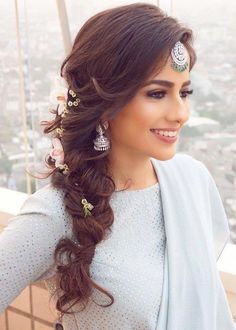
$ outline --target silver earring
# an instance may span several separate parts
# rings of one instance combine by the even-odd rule
[[[103,135],[104,133],[105,132],[100,124],[98,124],[96,128],[96,130],[98,133],[95,140],[93,140],[94,145],[94,149],[98,151],[102,151],[107,150],[110,148],[110,142],[108,138]],[[108,125],[107,121],[104,125],[104,128],[107,129]]]

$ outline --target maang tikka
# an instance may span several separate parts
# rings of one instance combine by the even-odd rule
[[[171,65],[174,70],[181,72],[186,70],[188,66],[187,55],[187,51],[183,44],[179,41],[177,42],[176,42],[172,50],[171,51],[171,55],[172,61]]]
[[[105,131],[103,130],[102,125],[106,130],[108,127],[108,122],[105,122],[103,125],[99,124],[97,125],[96,130],[98,133],[96,137],[93,141],[94,145],[94,149],[98,151],[102,151],[107,150],[110,148],[110,143],[109,139],[105,136],[103,135]]]

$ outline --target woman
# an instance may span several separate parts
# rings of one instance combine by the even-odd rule
[[[72,50],[63,63],[61,69],[64,85],[55,95],[59,103],[54,121],[42,123],[46,126],[44,133],[52,133],[53,147],[46,161],[51,168],[50,184],[38,190],[27,199],[18,215],[13,218],[0,237],[1,256],[0,307],[1,312],[30,283],[43,279],[51,293],[56,308],[60,313],[55,329],[107,329],[229,330],[234,329],[233,321],[217,268],[216,262],[229,238],[229,230],[225,213],[219,193],[211,175],[204,164],[190,156],[176,152],[180,131],[189,118],[190,72],[197,58],[192,45],[192,32],[173,18],[165,15],[156,5],[136,3],[103,11],[90,18],[76,36]],[[14,271],[9,268],[14,259]]]

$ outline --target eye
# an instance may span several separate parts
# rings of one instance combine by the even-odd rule
[[[181,92],[182,96],[180,97],[186,98],[188,95],[193,94],[193,89],[191,90],[186,90]]]
[[[166,95],[166,91],[151,91],[153,92],[148,92],[147,95],[148,97],[152,97],[157,99],[161,99]]]

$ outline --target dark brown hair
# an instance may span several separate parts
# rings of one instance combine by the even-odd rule
[[[64,131],[61,140],[65,154],[65,162],[69,167],[68,175],[63,175],[59,169],[55,167],[53,159],[48,155],[46,159],[47,166],[51,167],[50,179],[53,186],[65,192],[64,199],[65,207],[71,217],[73,224],[73,232],[79,244],[75,244],[70,238],[62,238],[56,247],[54,256],[57,263],[57,286],[63,294],[57,300],[56,308],[63,313],[71,313],[64,307],[69,303],[73,305],[80,302],[85,307],[94,287],[111,298],[111,303],[103,307],[110,306],[114,301],[113,296],[103,288],[96,284],[90,277],[90,265],[95,251],[96,245],[104,239],[106,232],[110,231],[114,220],[113,212],[109,202],[111,196],[115,189],[115,184],[109,174],[108,150],[103,152],[94,150],[93,141],[96,136],[96,126],[103,121],[114,117],[134,96],[144,81],[152,74],[159,71],[166,62],[175,43],[180,40],[188,50],[190,57],[190,71],[196,60],[196,55],[192,47],[192,31],[178,22],[175,18],[168,16],[155,5],[143,3],[134,3],[129,5],[120,6],[97,13],[86,22],[76,36],[71,52],[65,59],[61,67],[61,76],[64,77],[71,89],[75,91],[80,100],[79,107],[72,107],[68,114],[62,119],[55,109],[55,119],[51,121],[45,121],[41,124],[46,125],[44,133],[54,132],[54,137],[59,137],[55,131],[60,125],[61,120]],[[83,207],[80,202],[83,197],[95,206],[91,216],[84,217]],[[66,262],[62,263],[62,255],[66,256]]]

